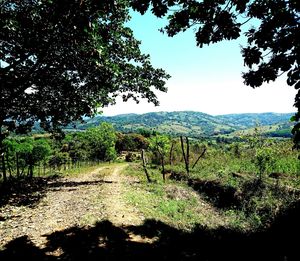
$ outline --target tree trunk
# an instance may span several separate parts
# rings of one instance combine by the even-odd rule
[[[201,158],[203,157],[206,151],[206,146],[195,162],[192,167],[192,170],[194,168],[200,159]]]
[[[7,181],[6,169],[5,160],[5,156],[3,151],[1,154],[2,165],[2,169],[3,181],[5,184]]]
[[[16,153],[16,165],[17,177],[21,176],[20,175],[19,160],[19,155],[17,151]]]
[[[157,147],[157,151],[160,157],[161,164],[163,177],[163,181],[165,181],[165,169],[164,156],[163,152],[160,151],[158,145]]]
[[[38,168],[38,175],[40,178],[41,174],[41,163],[39,163]]]
[[[9,173],[9,177],[11,178],[12,174],[11,166],[9,160],[8,148],[7,147],[6,154],[6,161]]]
[[[184,137],[180,136],[181,146],[183,156],[185,163],[186,170],[187,172],[188,177],[189,175],[189,142],[187,137],[186,136],[187,148],[187,153],[185,153],[183,138]]]
[[[162,170],[163,180],[165,183],[165,169],[164,158],[161,154],[161,160]]]
[[[141,153],[144,171],[148,182],[150,183],[151,181],[150,177],[147,170],[145,157],[144,153],[144,149],[142,149]]]
[[[190,153],[189,144],[189,140],[187,136],[186,138],[187,150],[186,155],[187,159],[186,160],[186,167],[187,173],[189,176],[189,165]]]
[[[22,170],[20,175],[23,176],[23,174],[26,175],[24,173],[26,166],[27,165],[23,166]]]
[[[3,143],[5,136],[4,132],[3,134],[2,131],[2,126],[3,120],[0,120],[0,155],[2,164],[2,168],[3,182],[6,183],[7,181],[6,169],[5,160],[5,156]]]
[[[185,163],[186,161],[185,151],[184,148],[183,137],[181,136],[180,135],[181,147],[183,156]]]
[[[172,167],[173,164],[173,154],[174,144],[172,141],[171,145],[169,157],[169,162]]]
[[[32,179],[33,177],[33,172],[34,166],[32,162],[30,162],[28,168],[28,175],[29,179]]]

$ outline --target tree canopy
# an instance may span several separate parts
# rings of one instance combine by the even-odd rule
[[[142,54],[139,48],[140,42],[135,39],[131,29],[124,25],[130,19],[129,12],[129,2],[124,0],[111,1],[107,0],[76,0],[72,1],[62,0],[3,0],[0,4],[0,70],[1,84],[0,107],[0,132],[2,141],[6,131],[28,131],[36,121],[40,121],[41,126],[48,130],[55,130],[61,126],[80,119],[84,116],[90,116],[97,112],[98,108],[114,103],[117,96],[121,96],[125,100],[132,98],[138,102],[140,98],[144,98],[158,106],[158,101],[154,90],[166,92],[165,81],[169,76],[161,69],[154,69],[150,62],[149,55]]]
[[[87,140],[87,144],[89,148],[91,158],[101,160],[107,161],[114,160],[116,157],[116,152],[115,148],[116,138],[117,138],[113,126],[107,123],[104,122],[100,124],[102,125],[96,126],[98,127],[88,129],[85,133],[85,139]]]
[[[300,75],[299,71],[300,49],[300,27],[299,23],[300,17],[300,2],[297,0],[218,0],[214,1],[203,0],[132,0],[131,4],[133,8],[143,14],[149,9],[158,17],[167,16],[169,24],[161,30],[171,37],[190,28],[194,28],[197,46],[201,47],[207,45],[225,40],[231,40],[239,38],[243,33],[247,39],[247,46],[243,46],[241,50],[245,65],[249,71],[243,74],[244,83],[254,88],[261,86],[265,82],[274,81],[283,74],[286,74],[287,80],[287,84],[294,87],[298,92],[295,98],[295,106],[298,111],[293,119],[296,123],[293,132],[295,136],[296,147],[300,148]],[[244,24],[251,24],[245,28]]]

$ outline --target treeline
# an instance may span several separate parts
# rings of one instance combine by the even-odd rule
[[[69,132],[62,136],[58,135],[45,134],[19,135],[11,136],[5,139],[3,143],[4,151],[1,158],[0,167],[0,177],[5,181],[15,177],[19,178],[26,177],[31,178],[35,175],[44,175],[50,173],[56,173],[62,170],[66,170],[84,165],[102,162],[110,162],[116,160],[118,156],[125,160],[130,161],[134,160],[139,156],[131,152],[139,152],[143,149],[147,150],[150,144],[149,138],[154,132],[142,130],[138,133],[124,134],[116,131],[110,123],[101,123],[99,126],[87,129],[86,131]]]
[[[91,128],[83,132],[68,133],[63,137],[47,134],[35,134],[31,136],[11,136],[3,141],[4,151],[0,165],[1,169],[2,178],[5,182],[8,178],[17,177],[27,177],[32,178],[38,168],[38,173],[55,171],[75,167],[84,162],[113,161],[117,156],[116,147],[117,136],[113,128],[110,124],[104,123],[95,128]]]

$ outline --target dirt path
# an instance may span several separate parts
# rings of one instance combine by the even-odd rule
[[[105,208],[106,218],[110,221],[116,226],[136,225],[140,225],[143,220],[143,216],[139,215],[137,210],[132,207],[129,208],[125,203],[123,197],[124,193],[130,184],[131,182],[135,182],[134,179],[127,176],[119,175],[126,166],[127,165],[122,165],[115,167],[111,175],[104,177],[105,181],[112,184],[109,186],[104,186],[103,193],[104,197],[103,201]]]
[[[53,181],[48,183],[46,194],[34,207],[28,206],[12,206],[8,204],[0,208],[0,216],[3,218],[0,221],[0,248],[13,239],[26,235],[37,247],[44,247],[46,242],[46,236],[56,231],[64,230],[70,227],[77,226],[92,226],[95,222],[107,219],[116,226],[127,225],[136,225],[142,223],[142,217],[139,216],[136,210],[128,207],[122,198],[123,193],[133,180],[120,174],[122,170],[127,166],[125,164],[98,168],[92,172],[78,177],[67,177]]]

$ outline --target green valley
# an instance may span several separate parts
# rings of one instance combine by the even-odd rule
[[[100,115],[93,118],[88,118],[85,123],[81,123],[77,125],[77,128],[82,130],[90,127],[97,126],[103,122],[107,122],[113,125],[116,130],[129,133],[138,131],[141,129],[148,130],[171,135],[183,135],[193,137],[202,137],[223,135],[238,136],[246,134],[252,131],[256,127],[260,127],[262,133],[266,134],[266,136],[283,137],[291,137],[292,122],[290,120],[294,113],[259,113],[231,114],[214,116],[200,112],[188,111],[179,111],[177,112],[154,112],[143,114],[126,114],[113,116],[109,117]]]

